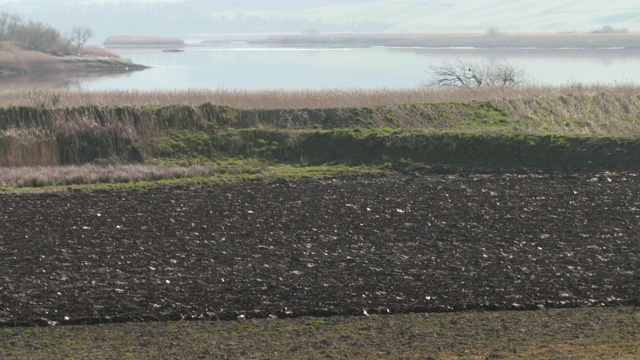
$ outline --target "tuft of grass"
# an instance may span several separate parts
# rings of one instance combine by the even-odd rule
[[[81,191],[107,188],[124,190],[173,186],[177,185],[195,187],[253,179],[272,180],[281,178],[292,179],[304,177],[323,177],[350,174],[384,172],[374,167],[337,165],[307,166],[280,164],[271,164],[254,159],[228,159],[220,162],[188,166],[175,165],[172,161],[143,165],[117,165],[103,166],[95,165],[48,167],[36,167],[8,168],[0,174],[0,192],[8,192],[37,190],[50,191],[58,189]]]
[[[201,176],[207,177],[224,173],[243,172],[243,169],[230,167],[221,167],[217,165],[198,165],[186,167],[180,166],[162,166],[131,164],[127,165],[110,165],[104,166],[92,164],[77,166],[35,167],[15,167],[3,169],[0,175],[0,186],[7,187],[40,187],[56,185],[62,186],[88,184],[95,184],[130,183],[142,181],[157,181],[163,179],[180,179]]]

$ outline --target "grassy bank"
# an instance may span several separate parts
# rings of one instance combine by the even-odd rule
[[[134,323],[87,326],[71,326],[48,328],[12,328],[0,329],[0,356],[9,358],[56,359],[75,357],[90,357],[96,359],[119,358],[156,358],[160,359],[213,358],[291,358],[430,359],[450,358],[457,359],[520,359],[564,359],[568,358],[633,359],[640,355],[639,321],[640,315],[637,308],[583,308],[536,311],[508,312],[474,312],[392,315],[387,316],[280,319],[259,319],[243,321],[211,322],[170,322],[138,324]]]
[[[169,132],[152,151],[154,157],[170,159],[195,159],[220,160],[231,157],[240,158],[256,158],[273,162],[304,165],[341,164],[354,166],[359,165],[404,169],[419,166],[439,166],[473,168],[562,168],[631,169],[640,167],[640,160],[636,155],[640,149],[640,143],[635,138],[617,137],[590,137],[555,135],[541,135],[487,134],[464,132],[435,132],[389,128],[363,129],[347,129],[306,131],[248,130],[230,131],[216,134],[182,131]]]
[[[0,167],[80,165],[87,164],[116,166],[122,164],[197,165],[218,166],[229,161],[259,163],[262,168],[276,165],[299,166],[365,166],[378,169],[406,169],[435,166],[469,168],[634,169],[640,167],[640,161],[636,155],[640,149],[640,90],[633,88],[574,88],[535,94],[535,89],[514,91],[510,96],[495,97],[495,90],[459,92],[457,96],[472,99],[461,101],[435,101],[383,103],[397,98],[428,97],[438,91],[398,91],[361,93],[357,91],[350,95],[363,103],[380,103],[372,106],[297,107],[273,108],[266,106],[253,108],[235,107],[209,101],[198,104],[178,101],[176,105],[158,105],[142,94],[137,104],[103,105],[80,101],[97,95],[64,93],[28,92],[32,105],[7,105],[0,108]],[[106,96],[104,103],[116,103],[127,94],[115,93],[113,100]],[[296,97],[302,99],[304,94],[289,93],[294,106]],[[15,93],[17,104],[24,100],[25,93]],[[39,181],[27,181],[33,184],[48,185]],[[16,181],[0,179],[5,185]],[[159,100],[171,95],[157,94]],[[176,100],[186,94],[174,94]],[[275,103],[283,99],[274,95]],[[141,177],[132,175],[131,182]],[[175,171],[165,169],[168,176]],[[8,99],[6,93],[0,102]]]
[[[258,179],[265,180],[286,178],[293,179],[304,177],[321,177],[351,175],[366,173],[388,172],[389,170],[372,168],[367,166],[326,165],[318,166],[304,166],[281,164],[271,164],[252,159],[229,159],[224,161],[199,165],[191,165],[184,163],[172,165],[155,161],[150,164],[96,165],[92,164],[64,166],[50,166],[14,167],[4,168],[0,175],[0,192],[18,189],[24,191],[35,190],[54,191],[60,189],[79,191],[105,188],[116,189],[153,188],[175,186],[197,187]]]

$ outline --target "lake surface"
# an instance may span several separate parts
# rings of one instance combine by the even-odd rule
[[[429,67],[464,59],[474,62],[487,63],[507,63],[523,69],[531,83],[543,85],[566,85],[572,83],[595,84],[640,84],[640,50],[610,49],[587,50],[583,49],[568,49],[548,50],[536,49],[518,50],[397,48],[381,47],[359,48],[292,48],[240,44],[201,46],[187,46],[184,52],[176,53],[163,52],[159,49],[121,48],[109,49],[124,58],[152,67],[148,70],[117,76],[88,79],[76,79],[56,85],[81,90],[151,90],[212,89],[311,89],[338,88],[408,88],[422,85],[430,80]]]

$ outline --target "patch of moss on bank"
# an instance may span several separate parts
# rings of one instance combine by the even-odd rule
[[[152,157],[165,158],[202,158],[213,160],[228,158],[251,158],[280,163],[314,165],[330,164],[378,166],[405,168],[420,166],[443,166],[473,168],[561,168],[632,169],[640,166],[640,158],[634,155],[640,151],[640,142],[633,138],[550,135],[483,134],[463,132],[432,132],[416,130],[385,128],[365,129],[364,128],[302,131],[263,130],[249,129],[208,134],[203,132],[175,131],[167,133],[152,151]]]

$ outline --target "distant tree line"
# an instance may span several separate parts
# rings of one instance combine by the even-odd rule
[[[602,27],[591,31],[591,33],[598,34],[606,34],[623,33],[627,33],[629,32],[627,28],[615,28],[609,25],[606,25]]]
[[[24,50],[38,51],[57,56],[74,55],[80,54],[83,46],[93,35],[93,31],[89,28],[85,27],[74,27],[70,33],[63,35],[56,29],[44,23],[31,21],[25,22],[19,15],[3,13],[0,16],[0,43],[4,43],[8,42],[13,44]]]

